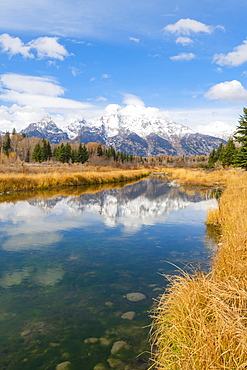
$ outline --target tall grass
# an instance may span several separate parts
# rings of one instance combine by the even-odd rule
[[[171,280],[169,289],[162,297],[159,303],[154,316],[152,340],[154,347],[154,356],[155,368],[161,370],[176,370],[180,369],[187,370],[221,369],[238,370],[247,369],[247,231],[247,173],[227,172],[221,177],[226,184],[226,189],[221,198],[218,210],[209,212],[207,223],[220,225],[222,234],[217,253],[213,256],[211,272],[207,273],[199,272],[189,275],[185,273]]]
[[[150,173],[150,170],[145,169],[129,170],[118,170],[108,169],[108,172],[102,171],[68,172],[50,172],[33,174],[25,173],[4,173],[0,174],[0,192],[4,192],[35,189],[43,189],[66,186],[73,186],[90,185],[110,183],[115,183],[136,180],[146,176]]]

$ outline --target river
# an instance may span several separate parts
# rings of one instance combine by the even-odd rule
[[[0,201],[0,231],[1,237],[0,262],[0,368],[11,370],[46,370],[50,369],[101,370],[107,369],[130,370],[145,370],[149,368],[150,346],[148,339],[151,312],[160,294],[164,293],[167,283],[164,274],[175,275],[180,267],[188,270],[188,266],[207,265],[213,244],[206,233],[205,220],[207,209],[216,205],[216,199],[208,199],[207,193],[186,190],[176,187],[161,179],[151,177],[136,183],[116,188],[84,188],[37,193],[22,193],[14,199],[10,196]]]

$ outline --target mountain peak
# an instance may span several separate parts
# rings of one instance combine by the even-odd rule
[[[31,124],[22,132],[30,136],[49,139],[51,143],[58,143],[63,140],[69,140],[77,138],[83,143],[94,142],[99,142],[104,145],[112,146],[117,150],[130,154],[142,156],[153,156],[162,154],[167,155],[198,155],[209,154],[213,148],[217,148],[224,140],[206,135],[199,134],[188,127],[168,120],[159,115],[159,111],[155,108],[146,108],[142,106],[127,106],[123,108],[116,104],[110,104],[106,110],[105,115],[95,120],[87,121],[78,116],[70,120],[66,125],[61,128],[58,127],[49,115],[44,116],[40,122]]]

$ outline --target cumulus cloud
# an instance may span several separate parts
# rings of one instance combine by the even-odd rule
[[[222,26],[218,26],[214,27],[213,26],[209,26],[201,22],[188,18],[186,19],[181,19],[175,23],[167,25],[164,29],[165,32],[180,35],[188,36],[195,33],[200,33],[200,32],[208,34],[211,34],[215,29],[216,28],[223,28]]]
[[[28,43],[24,44],[21,39],[17,37],[13,37],[7,34],[2,34],[0,37],[0,45],[2,52],[10,55],[10,57],[19,54],[26,58],[34,58],[34,54],[31,50],[35,51],[39,59],[50,58],[55,59],[62,60],[70,55],[63,45],[59,44],[58,37],[41,37],[32,40]]]
[[[92,107],[90,104],[59,97],[65,93],[65,89],[52,77],[42,77],[12,74],[4,74],[0,76],[0,81],[2,88],[0,96],[1,100],[19,104],[22,105],[29,105],[33,107],[39,108],[62,109],[83,109]]]
[[[195,59],[195,54],[193,53],[181,53],[175,56],[170,57],[171,60],[174,61],[189,61],[193,59]]]
[[[57,59],[62,61],[66,57],[70,55],[63,45],[59,44],[58,42],[58,38],[56,37],[40,37],[31,41],[30,41],[28,45],[29,45],[31,49],[35,49],[37,53],[38,58],[42,59],[45,58],[50,58]]]
[[[186,46],[194,43],[194,42],[191,38],[182,36],[178,37],[176,40],[176,44],[183,44],[181,45]]]
[[[247,100],[247,91],[244,87],[240,82],[236,80],[231,80],[233,81],[226,81],[222,83],[217,84],[211,87],[208,92],[204,95],[207,99],[213,100],[217,99],[226,101],[237,102],[246,102]]]
[[[233,51],[226,54],[220,53],[222,54],[215,54],[213,60],[215,63],[221,66],[239,66],[247,61],[247,40],[244,40],[242,44],[234,48]]]
[[[3,53],[6,53],[10,55],[10,57],[11,57],[18,54],[22,55],[25,58],[34,58],[34,56],[30,51],[30,46],[28,46],[24,45],[24,44],[19,37],[12,37],[9,35],[5,33],[5,34],[0,35],[0,46]]]

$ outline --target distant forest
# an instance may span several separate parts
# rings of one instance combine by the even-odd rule
[[[13,164],[17,162],[36,162],[40,163],[45,162],[58,162],[71,164],[75,163],[82,164],[89,162],[95,165],[110,165],[114,167],[118,167],[152,165],[161,165],[197,167],[199,165],[207,165],[209,155],[186,156],[158,155],[154,157],[142,157],[117,151],[112,147],[108,147],[98,143],[87,143],[89,144],[63,142],[59,144],[52,144],[46,139],[41,139],[34,137],[28,137],[24,134],[18,134],[14,129],[12,133],[7,132],[2,136],[0,136],[0,159],[2,164]]]

